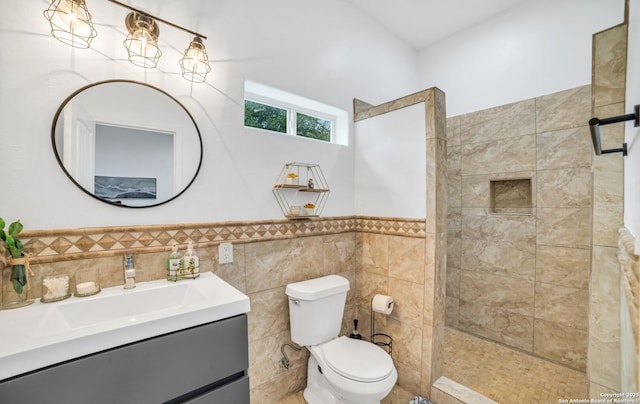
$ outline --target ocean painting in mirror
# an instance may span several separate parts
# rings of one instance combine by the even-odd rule
[[[103,176],[95,176],[95,195],[100,198],[111,200],[112,199],[156,199],[156,178],[123,177]]]

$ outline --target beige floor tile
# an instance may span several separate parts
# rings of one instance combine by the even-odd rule
[[[541,359],[480,338],[475,337],[463,332],[447,327],[445,331],[445,355],[444,374],[449,378],[474,390],[500,403],[536,404],[557,403],[561,399],[583,399],[588,397],[588,386],[586,374]]]

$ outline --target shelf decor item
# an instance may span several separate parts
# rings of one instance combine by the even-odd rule
[[[315,204],[311,203],[308,203],[304,205],[304,215],[309,216],[313,216],[315,212]]]
[[[4,278],[4,269],[2,272],[3,277],[2,306],[3,309],[17,308],[31,304],[33,300],[29,298],[29,292],[28,275],[33,275],[29,266],[29,256],[25,256],[23,249],[23,243],[16,237],[23,229],[23,225],[18,220],[10,224],[6,232],[5,229],[6,222],[0,217],[0,238],[2,242],[3,251],[0,251],[0,259],[3,268],[8,267],[12,269],[9,278]],[[11,258],[7,259],[4,251],[8,253]]]
[[[288,175],[287,173],[286,181],[286,185],[298,185],[299,181],[298,179],[299,177],[296,173],[292,172],[291,171]]]
[[[330,191],[326,180],[319,165],[306,163],[292,162],[284,165],[273,187],[273,193],[285,217],[292,219],[308,219],[319,216],[323,209]]]

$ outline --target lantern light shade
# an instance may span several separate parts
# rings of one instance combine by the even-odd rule
[[[125,25],[129,33],[123,44],[127,50],[129,61],[135,65],[146,68],[155,68],[157,65],[162,53],[158,46],[159,28],[156,22],[149,16],[137,12],[133,12],[128,14],[125,20]]]
[[[185,51],[183,57],[179,62],[182,69],[182,76],[189,81],[200,83],[204,82],[207,74],[211,71],[205,47],[200,37],[194,37],[189,46]]]
[[[64,43],[73,47],[80,48],[89,48],[92,40],[98,35],[93,25],[91,15],[88,10],[84,0],[52,0],[50,5],[43,13],[45,17],[49,22],[51,26],[51,33],[55,38]]]

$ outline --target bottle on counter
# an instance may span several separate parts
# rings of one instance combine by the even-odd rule
[[[178,251],[178,247],[176,243],[172,243],[172,252],[167,260],[167,280],[174,281],[174,282],[182,278],[184,270],[184,264],[183,255]]]
[[[193,247],[193,242],[190,241],[188,244],[187,251],[183,259],[184,261],[184,278],[197,278],[200,274],[200,268],[199,257],[195,253]]]

